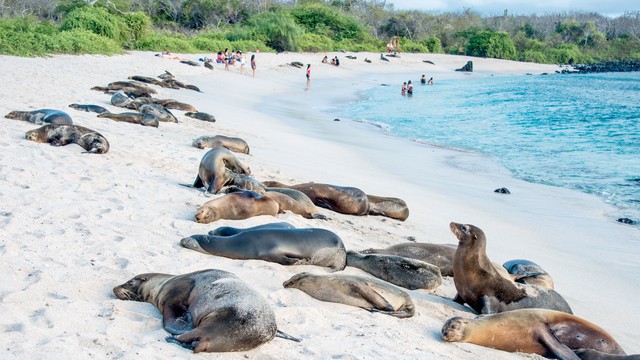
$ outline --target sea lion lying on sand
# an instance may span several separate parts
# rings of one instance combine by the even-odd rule
[[[409,211],[406,202],[399,198],[387,197],[383,197],[367,194],[369,205],[369,215],[377,215],[389,217],[397,220],[404,221],[409,217]]]
[[[202,149],[207,148],[214,148],[220,146],[224,147],[234,152],[240,153],[249,154],[249,147],[247,143],[243,139],[235,137],[229,137],[222,135],[217,135],[213,136],[202,136],[197,138],[193,140],[192,145],[194,147]]]
[[[25,135],[26,139],[32,141],[42,143],[49,143],[54,146],[63,146],[72,143],[77,144],[89,152],[94,152],[100,154],[108,153],[109,147],[109,143],[105,137],[93,130],[83,127],[75,125],[59,124],[48,124],[34,130],[27,131]]]
[[[210,223],[219,219],[240,220],[261,215],[269,215],[276,216],[279,209],[279,204],[272,199],[252,191],[240,191],[221,196],[205,203],[197,210],[195,217],[196,222],[201,223]]]
[[[363,254],[379,254],[394,255],[419,260],[437,266],[440,270],[442,276],[453,276],[453,260],[457,246],[450,244],[438,244],[424,243],[408,242],[394,245],[384,249],[366,249],[359,252]]]
[[[158,127],[159,123],[158,118],[154,115],[150,114],[146,114],[134,112],[126,112],[122,113],[101,113],[96,116],[102,118],[107,118],[115,121],[122,122],[126,122],[135,124],[139,124],[145,126]]]
[[[319,183],[306,183],[294,185],[287,185],[274,181],[266,181],[262,183],[267,187],[284,188],[288,188],[300,191],[307,195],[315,205],[340,213],[354,215],[366,215],[369,209],[369,205],[367,196],[362,190],[352,187],[344,187]]]
[[[440,270],[437,266],[413,259],[394,255],[372,254],[365,255],[352,251],[347,251],[347,265],[358,268],[378,278],[389,282],[395,285],[412,290],[419,289],[431,290],[436,288],[442,284],[442,278]]]
[[[243,165],[234,154],[224,147],[216,147],[206,152],[201,159],[197,176],[193,184],[193,188],[200,188],[205,187],[206,192],[216,194],[226,185],[231,181],[231,172],[243,175],[250,175],[251,172],[248,166]]]
[[[12,111],[5,116],[5,118],[17,120],[21,120],[30,122],[38,125],[43,124],[64,124],[71,125],[73,122],[70,116],[66,113],[62,111],[53,109],[38,109],[40,110],[26,111]]]

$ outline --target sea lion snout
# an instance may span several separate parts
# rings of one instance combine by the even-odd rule
[[[198,240],[192,236],[181,239],[180,244],[184,247],[193,250],[208,254],[201,246]]]

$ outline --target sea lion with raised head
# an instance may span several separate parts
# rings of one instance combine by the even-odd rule
[[[361,276],[337,274],[319,275],[304,272],[293,276],[282,284],[286,288],[296,288],[321,301],[334,302],[362,308],[369,311],[382,313],[401,318],[412,317],[415,312],[415,307],[409,295],[401,289],[391,284],[374,278]]]
[[[309,197],[315,205],[340,213],[352,215],[364,215],[368,214],[369,204],[366,194],[360,189],[353,187],[347,187],[318,183],[306,183],[294,185],[287,185],[274,181],[266,181],[262,183],[267,187],[286,188],[294,189],[302,192]]]
[[[451,222],[450,228],[459,241],[453,261],[454,283],[459,297],[478,313],[485,314],[491,314],[511,310],[527,308],[541,308],[572,313],[571,309],[563,297],[554,290],[539,286],[517,283],[509,280],[500,275],[493,264],[486,255],[486,238],[484,232],[476,226]]]
[[[208,235],[223,236],[229,236],[238,234],[242,232],[257,230],[266,229],[292,229],[296,227],[290,223],[284,222],[277,222],[275,223],[270,223],[259,225],[253,227],[247,228],[238,228],[226,226],[219,227],[215,229],[208,232]]]
[[[519,309],[496,314],[479,316],[474,319],[455,317],[446,321],[441,331],[444,340],[450,342],[466,342],[510,352],[518,352],[538,354],[546,357],[567,360],[577,360],[581,358],[575,352],[616,357],[596,357],[596,359],[618,359],[618,356],[626,356],[624,351],[611,335],[598,326],[574,315],[559,311],[544,309]]]
[[[205,203],[197,211],[195,217],[196,222],[201,223],[210,223],[214,221],[222,219],[235,220],[240,220],[262,215],[268,215],[277,216],[279,208],[279,204],[272,199],[252,191],[240,191],[221,196]]]
[[[151,114],[147,114],[136,112],[126,112],[122,113],[102,113],[97,115],[97,117],[102,118],[107,118],[116,121],[121,122],[125,122],[135,124],[139,124],[143,126],[159,127],[159,122],[157,117]]]
[[[412,290],[419,289],[431,290],[436,288],[442,284],[442,278],[440,270],[437,266],[413,259],[394,255],[372,254],[365,255],[352,251],[347,251],[347,265],[358,268],[378,278],[389,282],[395,285]]]
[[[369,205],[369,215],[375,215],[384,216],[405,222],[409,215],[409,211],[406,202],[399,198],[387,197],[383,197],[367,194]]]
[[[407,242],[394,245],[384,249],[367,249],[358,252],[365,254],[379,254],[394,255],[419,260],[437,266],[440,270],[442,276],[453,276],[453,260],[456,249],[456,245],[446,244],[435,244],[427,243]]]
[[[214,136],[202,136],[197,138],[193,140],[192,145],[194,147],[202,149],[207,148],[214,148],[220,146],[224,147],[234,152],[240,153],[249,154],[249,147],[245,140],[235,137],[229,137],[222,135],[216,135]]]
[[[38,125],[43,124],[62,124],[71,125],[73,122],[71,117],[66,113],[62,111],[53,109],[38,109],[40,110],[26,111],[12,111],[5,116],[5,118],[17,120],[27,121]]]
[[[103,154],[109,151],[109,143],[106,138],[97,132],[88,128],[75,125],[59,124],[48,124],[36,129],[27,131],[25,135],[26,139],[32,141],[42,143],[49,143],[53,146],[63,146],[72,143],[74,143],[82,147],[88,152]]]
[[[269,341],[276,335],[277,327],[274,313],[264,297],[233,274],[225,271],[214,269],[209,269],[181,275],[173,275],[156,273],[140,274],[127,282],[114,288],[113,292],[118,299],[148,302],[156,306],[162,314],[163,328],[174,336],[167,339],[174,341],[196,352],[224,352],[249,350]]]
[[[331,268],[333,270],[343,270],[346,263],[346,253],[344,245],[339,236],[328,230],[317,228],[261,228],[242,232],[228,236],[202,235],[194,235],[181,240],[181,245],[189,249],[208,254],[235,259],[258,259],[278,263],[284,265],[313,265]]]
[[[224,186],[229,184],[231,180],[231,172],[243,175],[251,175],[250,167],[243,165],[234,154],[224,147],[216,147],[206,152],[201,159],[197,176],[193,184],[193,188],[200,188],[204,187],[206,192],[215,194],[219,192]]]
[[[100,113],[109,112],[109,110],[103,107],[97,105],[85,104],[77,104],[73,103],[68,106],[72,108],[79,111],[91,112]]]

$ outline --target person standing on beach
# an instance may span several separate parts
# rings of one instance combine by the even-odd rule
[[[250,64],[252,69],[252,75],[255,79],[256,65],[255,54],[252,54],[250,62],[252,63]]]
[[[238,50],[236,54],[237,61],[240,63],[240,74],[242,75],[244,71],[244,67],[246,62],[241,50]]]
[[[310,87],[310,83],[311,81],[310,77],[311,72],[310,67],[312,65],[308,64],[307,63],[306,77],[307,81],[306,82],[306,86],[307,88]]]

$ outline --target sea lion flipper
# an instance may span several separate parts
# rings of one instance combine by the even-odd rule
[[[462,305],[466,304],[465,303],[464,299],[459,295],[461,294],[456,293],[456,294],[452,300],[453,301]]]
[[[202,180],[198,174],[193,184],[194,189],[195,188],[199,188],[204,187],[203,181]]]
[[[367,286],[356,282],[353,286],[354,290],[364,299],[373,305],[375,307],[370,311],[381,311],[386,312],[393,311],[393,306],[382,296],[374,290]]]
[[[568,347],[562,343],[554,336],[549,328],[545,326],[546,327],[539,327],[535,329],[535,333],[539,340],[543,345],[547,347],[548,351],[560,360],[580,360],[580,358]]]
[[[180,341],[173,336],[168,336],[164,339],[168,342],[171,343],[176,344],[186,349],[190,350],[194,350],[195,346],[193,344],[189,343],[185,343]]]

